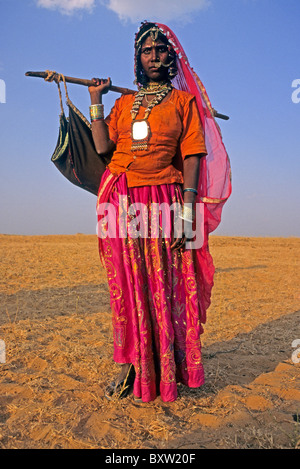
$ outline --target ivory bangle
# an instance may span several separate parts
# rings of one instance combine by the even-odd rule
[[[185,204],[183,207],[182,214],[180,218],[184,219],[188,221],[193,221],[195,212],[194,211],[193,209]]]

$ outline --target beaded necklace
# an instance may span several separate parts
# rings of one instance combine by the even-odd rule
[[[132,141],[132,145],[131,150],[135,151],[138,150],[147,150],[148,146],[148,141],[150,137],[150,126],[148,120],[150,114],[152,109],[162,101],[173,88],[172,84],[169,82],[164,82],[162,83],[154,84],[150,84],[146,86],[141,88],[136,95],[132,108],[131,112],[132,122],[131,133]],[[144,119],[136,120],[140,107],[142,104],[143,100],[146,95],[155,95],[155,96],[148,105],[145,111]]]

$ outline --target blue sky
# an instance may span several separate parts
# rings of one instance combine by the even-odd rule
[[[0,78],[6,85],[5,103],[0,103],[0,175],[0,233],[15,234],[49,234],[96,233],[96,197],[72,185],[57,171],[50,159],[57,140],[60,108],[56,84],[45,83],[42,79],[25,77],[25,71],[51,69],[65,74],[84,78],[111,76],[115,85],[133,88],[133,45],[134,35],[141,21],[154,19],[166,24],[173,29],[184,47],[191,64],[203,81],[215,109],[230,116],[230,121],[219,121],[226,147],[230,157],[233,177],[233,194],[224,209],[222,223],[214,234],[242,236],[300,236],[299,194],[300,156],[299,142],[300,104],[292,101],[293,81],[300,78],[299,55],[299,30],[300,0],[188,0],[184,1],[102,0],[0,0]],[[88,117],[89,96],[87,88],[69,84],[70,99]],[[112,93],[104,97],[105,113],[109,112],[118,94]],[[69,12],[55,8],[57,4],[70,6]],[[71,9],[76,5],[84,8]]]

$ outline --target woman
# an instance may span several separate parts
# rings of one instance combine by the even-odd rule
[[[208,115],[215,133],[216,126],[206,104],[202,100],[196,80],[179,43],[172,31],[163,25],[144,22],[135,37],[135,76],[139,91],[134,95],[124,95],[117,100],[108,118],[104,119],[102,95],[108,92],[111,80],[95,80],[95,86],[90,87],[92,132],[96,150],[100,155],[113,152],[112,160],[102,178],[98,196],[98,221],[107,221],[103,209],[108,202],[118,215],[117,224],[125,229],[126,236],[118,231],[105,237],[99,236],[99,251],[107,271],[113,317],[114,345],[114,360],[121,365],[121,372],[106,390],[106,398],[126,397],[132,385],[134,397],[145,402],[153,401],[160,394],[162,401],[174,401],[177,397],[177,381],[194,388],[204,384],[200,337],[210,299],[214,269],[208,249],[208,233],[219,223],[221,207],[230,192],[228,159],[220,137],[213,136],[218,161],[218,170],[210,174],[206,160],[212,142],[203,137]],[[203,241],[197,249],[188,248],[187,241],[193,237],[196,201],[201,202]],[[179,217],[171,211],[168,218],[154,211],[164,206],[183,207]],[[215,184],[216,180],[218,200],[209,200],[210,192]],[[149,228],[154,219],[158,222],[155,236]],[[174,88],[175,77],[179,83],[181,90]],[[129,229],[136,220],[135,232]],[[215,153],[211,158],[214,166],[216,158]],[[213,202],[208,210],[208,202]]]

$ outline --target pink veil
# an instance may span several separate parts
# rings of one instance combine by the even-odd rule
[[[231,194],[231,171],[229,158],[222,140],[221,130],[215,120],[213,109],[204,86],[195,72],[189,63],[186,55],[179,41],[173,31],[165,25],[159,23],[155,23],[167,38],[177,54],[177,66],[178,72],[176,77],[172,81],[175,87],[180,90],[189,92],[195,96],[205,136],[205,142],[208,154],[205,158],[201,158],[200,176],[198,187],[198,194],[196,202],[203,202],[205,207],[207,234],[215,230],[218,226],[221,220],[222,209],[224,204]]]
[[[223,206],[232,192],[230,162],[222,138],[220,129],[215,120],[214,111],[203,84],[189,63],[186,55],[178,39],[171,29],[161,23],[155,23],[167,38],[177,55],[177,68],[178,72],[172,83],[177,89],[191,93],[195,96],[204,132],[206,148],[208,153],[205,158],[201,158],[200,173],[196,203],[203,204],[204,225],[203,244],[201,248],[194,251],[197,271],[199,279],[198,286],[199,293],[198,297],[201,313],[200,321],[204,324],[206,320],[206,313],[211,301],[211,292],[214,282],[215,269],[212,257],[209,251],[209,234],[215,230],[220,224]]]

